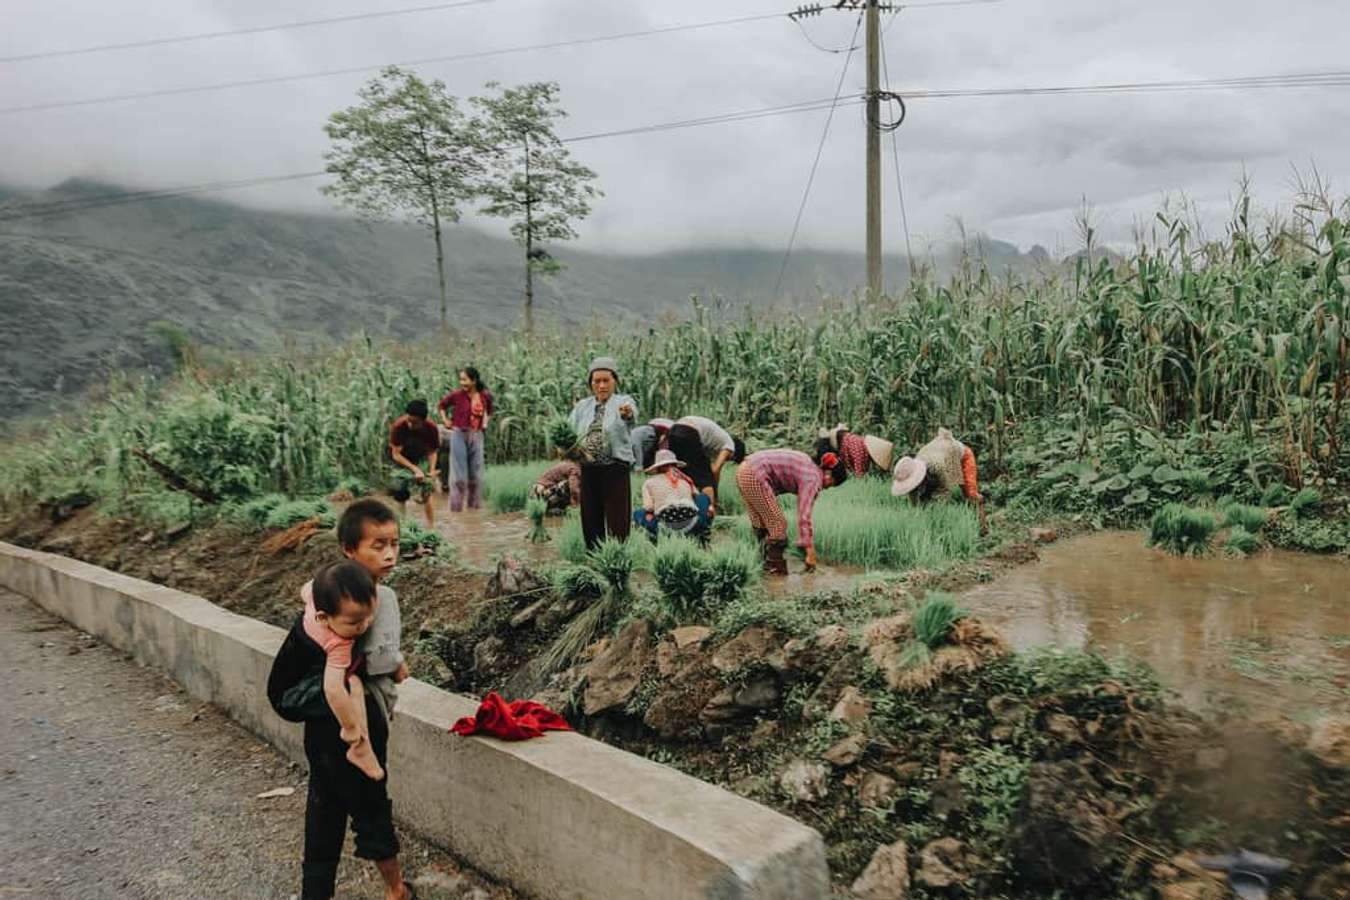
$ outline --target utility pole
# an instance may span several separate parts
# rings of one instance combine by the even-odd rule
[[[827,9],[861,12],[865,17],[866,92],[865,97],[865,158],[866,270],[868,294],[871,299],[878,299],[882,292],[881,129],[880,107],[883,97],[895,96],[881,90],[880,82],[880,12],[898,10],[898,6],[878,0],[835,0],[829,4],[816,3],[797,7],[788,17],[796,21],[819,15]]]
[[[875,301],[881,297],[882,283],[881,230],[882,224],[881,195],[881,137],[878,125],[880,121],[879,30],[880,8],[877,0],[866,0],[866,128],[866,261],[869,298]]]

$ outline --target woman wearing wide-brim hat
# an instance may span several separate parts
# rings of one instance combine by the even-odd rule
[[[618,366],[612,357],[596,357],[588,369],[588,385],[592,395],[579,401],[571,412],[570,423],[578,438],[574,454],[581,467],[580,490],[580,510],[582,529],[587,549],[593,549],[607,536],[622,540],[630,534],[631,493],[629,471],[633,458],[631,433],[637,414],[637,403],[631,396],[618,392],[619,382]]]
[[[972,450],[954,437],[948,429],[940,428],[936,437],[917,452],[914,457],[904,456],[897,462],[893,471],[892,494],[896,497],[909,497],[913,503],[950,499],[958,485],[966,500],[976,505],[982,532],[988,530],[982,495],[979,490],[976,460]]]
[[[661,449],[656,454],[652,465],[643,470],[650,476],[643,485],[642,507],[634,512],[634,521],[646,530],[654,540],[663,528],[672,533],[701,538],[706,537],[710,524],[710,499],[698,489],[693,480],[684,471],[686,465],[669,449]]]
[[[860,435],[852,432],[842,423],[830,429],[823,429],[819,432],[815,455],[818,461],[826,452],[835,452],[853,477],[863,477],[867,475],[888,476],[892,469],[894,447],[891,441],[872,435]]]

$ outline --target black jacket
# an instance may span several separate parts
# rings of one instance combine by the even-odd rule
[[[330,719],[335,726],[336,722],[324,695],[322,682],[326,659],[323,649],[305,633],[302,614],[297,616],[275,659],[268,679],[267,690],[269,702],[278,715],[287,721],[300,722]]]

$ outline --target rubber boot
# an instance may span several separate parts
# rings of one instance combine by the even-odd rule
[[[774,540],[765,542],[764,557],[764,570],[765,574],[776,576],[785,576],[789,573],[785,558],[786,540]]]

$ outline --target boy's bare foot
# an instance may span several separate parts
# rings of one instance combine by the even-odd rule
[[[385,773],[374,753],[369,741],[363,738],[351,746],[346,755],[347,760],[358,768],[366,775],[374,781],[384,780]]]

